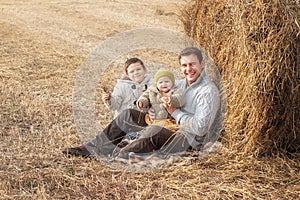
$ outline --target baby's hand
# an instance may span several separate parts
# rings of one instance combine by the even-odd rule
[[[162,97],[161,100],[165,105],[170,106],[170,97]]]
[[[141,108],[139,109],[143,108],[143,104],[140,100],[138,103],[138,108]]]

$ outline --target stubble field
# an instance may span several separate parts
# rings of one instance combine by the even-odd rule
[[[63,148],[81,144],[74,121],[72,107],[72,96],[77,72],[90,52],[104,40],[118,33],[138,28],[159,27],[183,32],[178,10],[186,1],[167,1],[99,0],[72,1],[64,0],[41,1],[33,0],[2,0],[0,4],[0,116],[0,149],[1,153],[0,178],[0,199],[272,199],[296,199],[300,196],[299,163],[293,159],[284,159],[280,157],[256,159],[250,156],[241,159],[224,148],[202,159],[197,160],[192,163],[178,163],[166,168],[152,172],[133,173],[111,168],[96,160],[73,157],[65,157],[61,152]],[[140,57],[147,63],[161,62],[169,66],[177,66],[176,56],[153,51],[132,52],[132,54]],[[112,116],[101,104],[97,96],[97,114],[100,128],[104,127]],[[115,74],[109,74],[115,71],[114,66],[121,66],[125,59],[120,57],[108,72],[111,82],[107,83],[108,87],[112,87],[116,79],[122,75],[119,68]]]

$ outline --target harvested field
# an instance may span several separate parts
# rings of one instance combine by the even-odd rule
[[[169,167],[152,172],[134,173],[111,168],[97,160],[63,156],[61,152],[64,147],[73,146],[81,143],[74,121],[72,107],[73,90],[77,72],[88,55],[99,43],[117,33],[137,28],[154,27],[166,28],[183,33],[184,29],[179,17],[178,10],[186,4],[184,0],[175,1],[169,0],[161,1],[105,0],[87,0],[83,1],[53,0],[49,1],[43,0],[2,0],[0,4],[0,103],[0,149],[1,153],[0,178],[0,199],[298,199],[300,195],[300,170],[299,153],[259,157],[232,150],[225,144],[217,151],[201,159],[192,160],[191,162],[179,161]],[[147,63],[163,62],[164,65],[177,66],[177,57],[156,50],[146,51],[131,52],[131,55],[137,55]],[[100,127],[104,127],[112,116],[97,99],[97,115]],[[107,73],[114,71],[114,66],[120,66],[124,61],[122,56],[109,68]],[[108,87],[113,85],[122,72],[111,77]]]

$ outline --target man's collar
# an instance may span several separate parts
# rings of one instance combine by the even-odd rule
[[[197,80],[190,85],[189,86],[186,79],[186,87],[185,85],[186,88],[191,87],[194,85],[196,85],[201,82],[203,82],[201,81],[205,78],[204,77],[206,74],[205,70],[203,69],[200,75]]]

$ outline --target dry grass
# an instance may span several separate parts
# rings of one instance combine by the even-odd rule
[[[299,151],[300,143],[300,101],[299,65],[300,7],[299,1],[272,1],[268,2],[259,0],[241,1],[201,1],[194,0],[182,10],[182,19],[186,32],[208,51],[221,72],[226,89],[227,103],[228,104],[224,139],[228,142],[231,149],[241,151],[246,153],[265,154],[290,151],[291,152]]]
[[[232,144],[224,147],[217,152],[191,163],[178,162],[171,166],[154,172],[131,173],[111,168],[96,160],[73,157],[69,158],[62,155],[61,150],[66,146],[73,146],[80,143],[73,117],[72,108],[72,96],[74,80],[78,69],[85,58],[86,54],[78,51],[64,41],[35,32],[28,28],[16,25],[6,20],[0,20],[0,44],[0,132],[1,141],[0,146],[1,155],[0,174],[0,199],[297,199],[300,195],[300,172],[299,155],[264,157],[258,158],[233,151]],[[100,126],[104,126],[111,117],[99,103],[97,108]],[[236,129],[229,129],[234,133],[241,133],[237,125]],[[123,62],[116,60],[116,65]],[[239,94],[237,90],[232,94]]]

